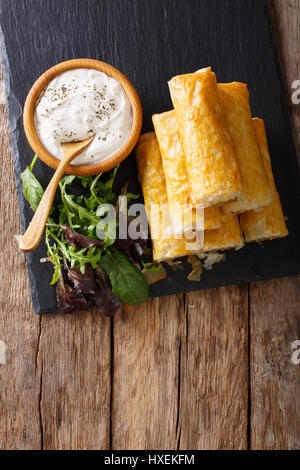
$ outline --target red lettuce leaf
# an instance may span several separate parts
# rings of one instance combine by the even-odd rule
[[[79,248],[89,248],[96,245],[97,246],[101,247],[105,244],[104,243],[103,241],[90,238],[84,235],[79,234],[79,233],[72,229],[68,226],[64,226],[64,234],[66,238],[70,245],[74,245]]]
[[[98,286],[94,276],[94,273],[91,265],[87,264],[85,266],[85,271],[83,275],[81,272],[79,266],[72,268],[68,268],[67,275],[68,279],[73,285],[73,287],[84,294],[94,294],[98,291]]]
[[[76,310],[84,310],[88,309],[89,305],[85,297],[81,292],[65,283],[61,280],[59,280],[56,290],[57,294],[59,308],[65,313],[71,314]]]
[[[115,244],[118,248],[124,252],[134,264],[137,263],[141,265],[142,256],[144,252],[149,246],[149,241],[146,237],[146,235],[141,229],[141,237],[135,240],[131,239],[128,234],[128,227],[131,221],[135,219],[135,217],[130,217],[130,215],[127,219],[127,239],[120,239],[118,231],[117,238]],[[122,217],[122,213],[119,214],[120,218]]]
[[[95,295],[91,297],[91,301],[95,306],[98,312],[106,316],[112,317],[120,307],[122,303],[118,298],[112,291],[109,279],[103,270],[98,267],[95,272],[99,288]]]
[[[60,279],[57,286],[57,295],[59,308],[65,313],[71,314],[78,310],[90,310],[93,306],[101,314],[110,317],[114,315],[121,305],[120,300],[113,294],[109,279],[105,273],[98,267],[95,271],[90,265],[86,264],[84,274],[80,273],[80,267],[64,269],[63,279]]]

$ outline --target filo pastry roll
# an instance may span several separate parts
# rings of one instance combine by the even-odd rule
[[[209,207],[205,209],[196,209],[190,198],[186,173],[184,156],[179,138],[175,110],[159,114],[155,114],[152,118],[161,154],[164,173],[166,181],[166,188],[170,213],[173,223],[174,234],[177,230],[186,233],[190,231],[199,224],[199,229],[209,230],[217,228],[221,226],[221,215],[219,207]]]
[[[244,246],[244,241],[241,229],[239,222],[238,216],[234,214],[229,214],[223,216],[221,220],[221,226],[219,229],[204,231],[204,245],[201,251],[204,252],[219,250],[235,249],[238,250]]]
[[[142,135],[135,150],[138,172],[138,177],[143,193],[145,206],[152,240],[153,250],[153,259],[158,262],[188,255],[201,248],[203,243],[194,244],[192,249],[185,238],[177,239],[172,235],[168,235],[171,231],[168,226],[169,219],[163,221],[162,218],[168,215],[168,203],[165,178],[162,165],[162,161],[158,143],[154,132]],[[164,211],[164,216],[161,212]]]
[[[219,102],[216,78],[210,67],[193,74],[179,75],[169,80],[169,88],[176,115],[180,139],[185,158],[185,162],[188,184],[192,202],[206,207],[226,202],[237,198],[240,194],[242,183],[235,155],[233,143],[225,122]]]
[[[279,238],[287,236],[288,232],[285,221],[278,192],[277,192],[273,174],[264,123],[263,119],[254,118],[253,121],[265,167],[272,193],[273,199],[272,203],[268,206],[259,211],[253,211],[246,212],[240,215],[240,221],[246,242],[260,241],[268,239]]]
[[[270,204],[272,199],[272,195],[269,182],[266,173],[262,156],[259,147],[252,119],[249,101],[249,95],[247,85],[239,82],[217,84],[220,103],[223,111],[226,123],[234,143],[238,163],[241,173],[243,185],[241,195],[234,201],[224,204],[223,210],[228,213],[241,213],[252,209],[256,210]]]

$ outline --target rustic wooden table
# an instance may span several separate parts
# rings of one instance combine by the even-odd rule
[[[300,366],[292,363],[292,343],[300,337],[300,276],[205,291],[150,300],[144,306],[119,314],[112,320],[88,313],[66,316],[61,314],[38,317],[33,313],[24,258],[17,250],[13,235],[20,232],[19,217],[5,103],[1,98],[0,140],[2,161],[0,179],[0,208],[2,227],[0,234],[1,266],[0,303],[0,449],[291,449],[300,449]],[[292,81],[300,78],[300,0],[273,0],[270,5],[295,137],[299,150],[300,106],[291,105]]]

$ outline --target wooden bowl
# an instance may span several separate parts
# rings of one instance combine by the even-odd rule
[[[26,136],[31,147],[41,160],[55,170],[59,166],[60,160],[47,151],[40,141],[35,128],[34,121],[34,113],[36,102],[45,86],[56,76],[70,69],[83,68],[95,69],[105,73],[118,81],[122,86],[130,101],[132,114],[132,126],[129,136],[120,149],[111,156],[100,162],[88,165],[68,165],[65,172],[71,174],[81,176],[94,175],[108,170],[116,166],[126,158],[131,153],[137,142],[141,131],[142,123],[142,109],[139,97],[135,89],[128,79],[119,71],[111,65],[97,60],[89,59],[75,59],[60,63],[54,66],[41,75],[31,88],[26,99],[23,112],[23,123]]]

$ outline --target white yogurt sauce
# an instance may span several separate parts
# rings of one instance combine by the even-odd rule
[[[129,134],[132,123],[131,105],[123,88],[119,82],[106,74],[94,69],[79,68],[67,71],[55,77],[44,89],[36,105],[34,117],[35,126],[39,139],[47,150],[54,156],[61,159],[62,155],[62,142],[82,141],[94,135],[96,136],[89,147],[73,160],[72,164],[90,164],[104,160],[116,152],[125,142]]]

